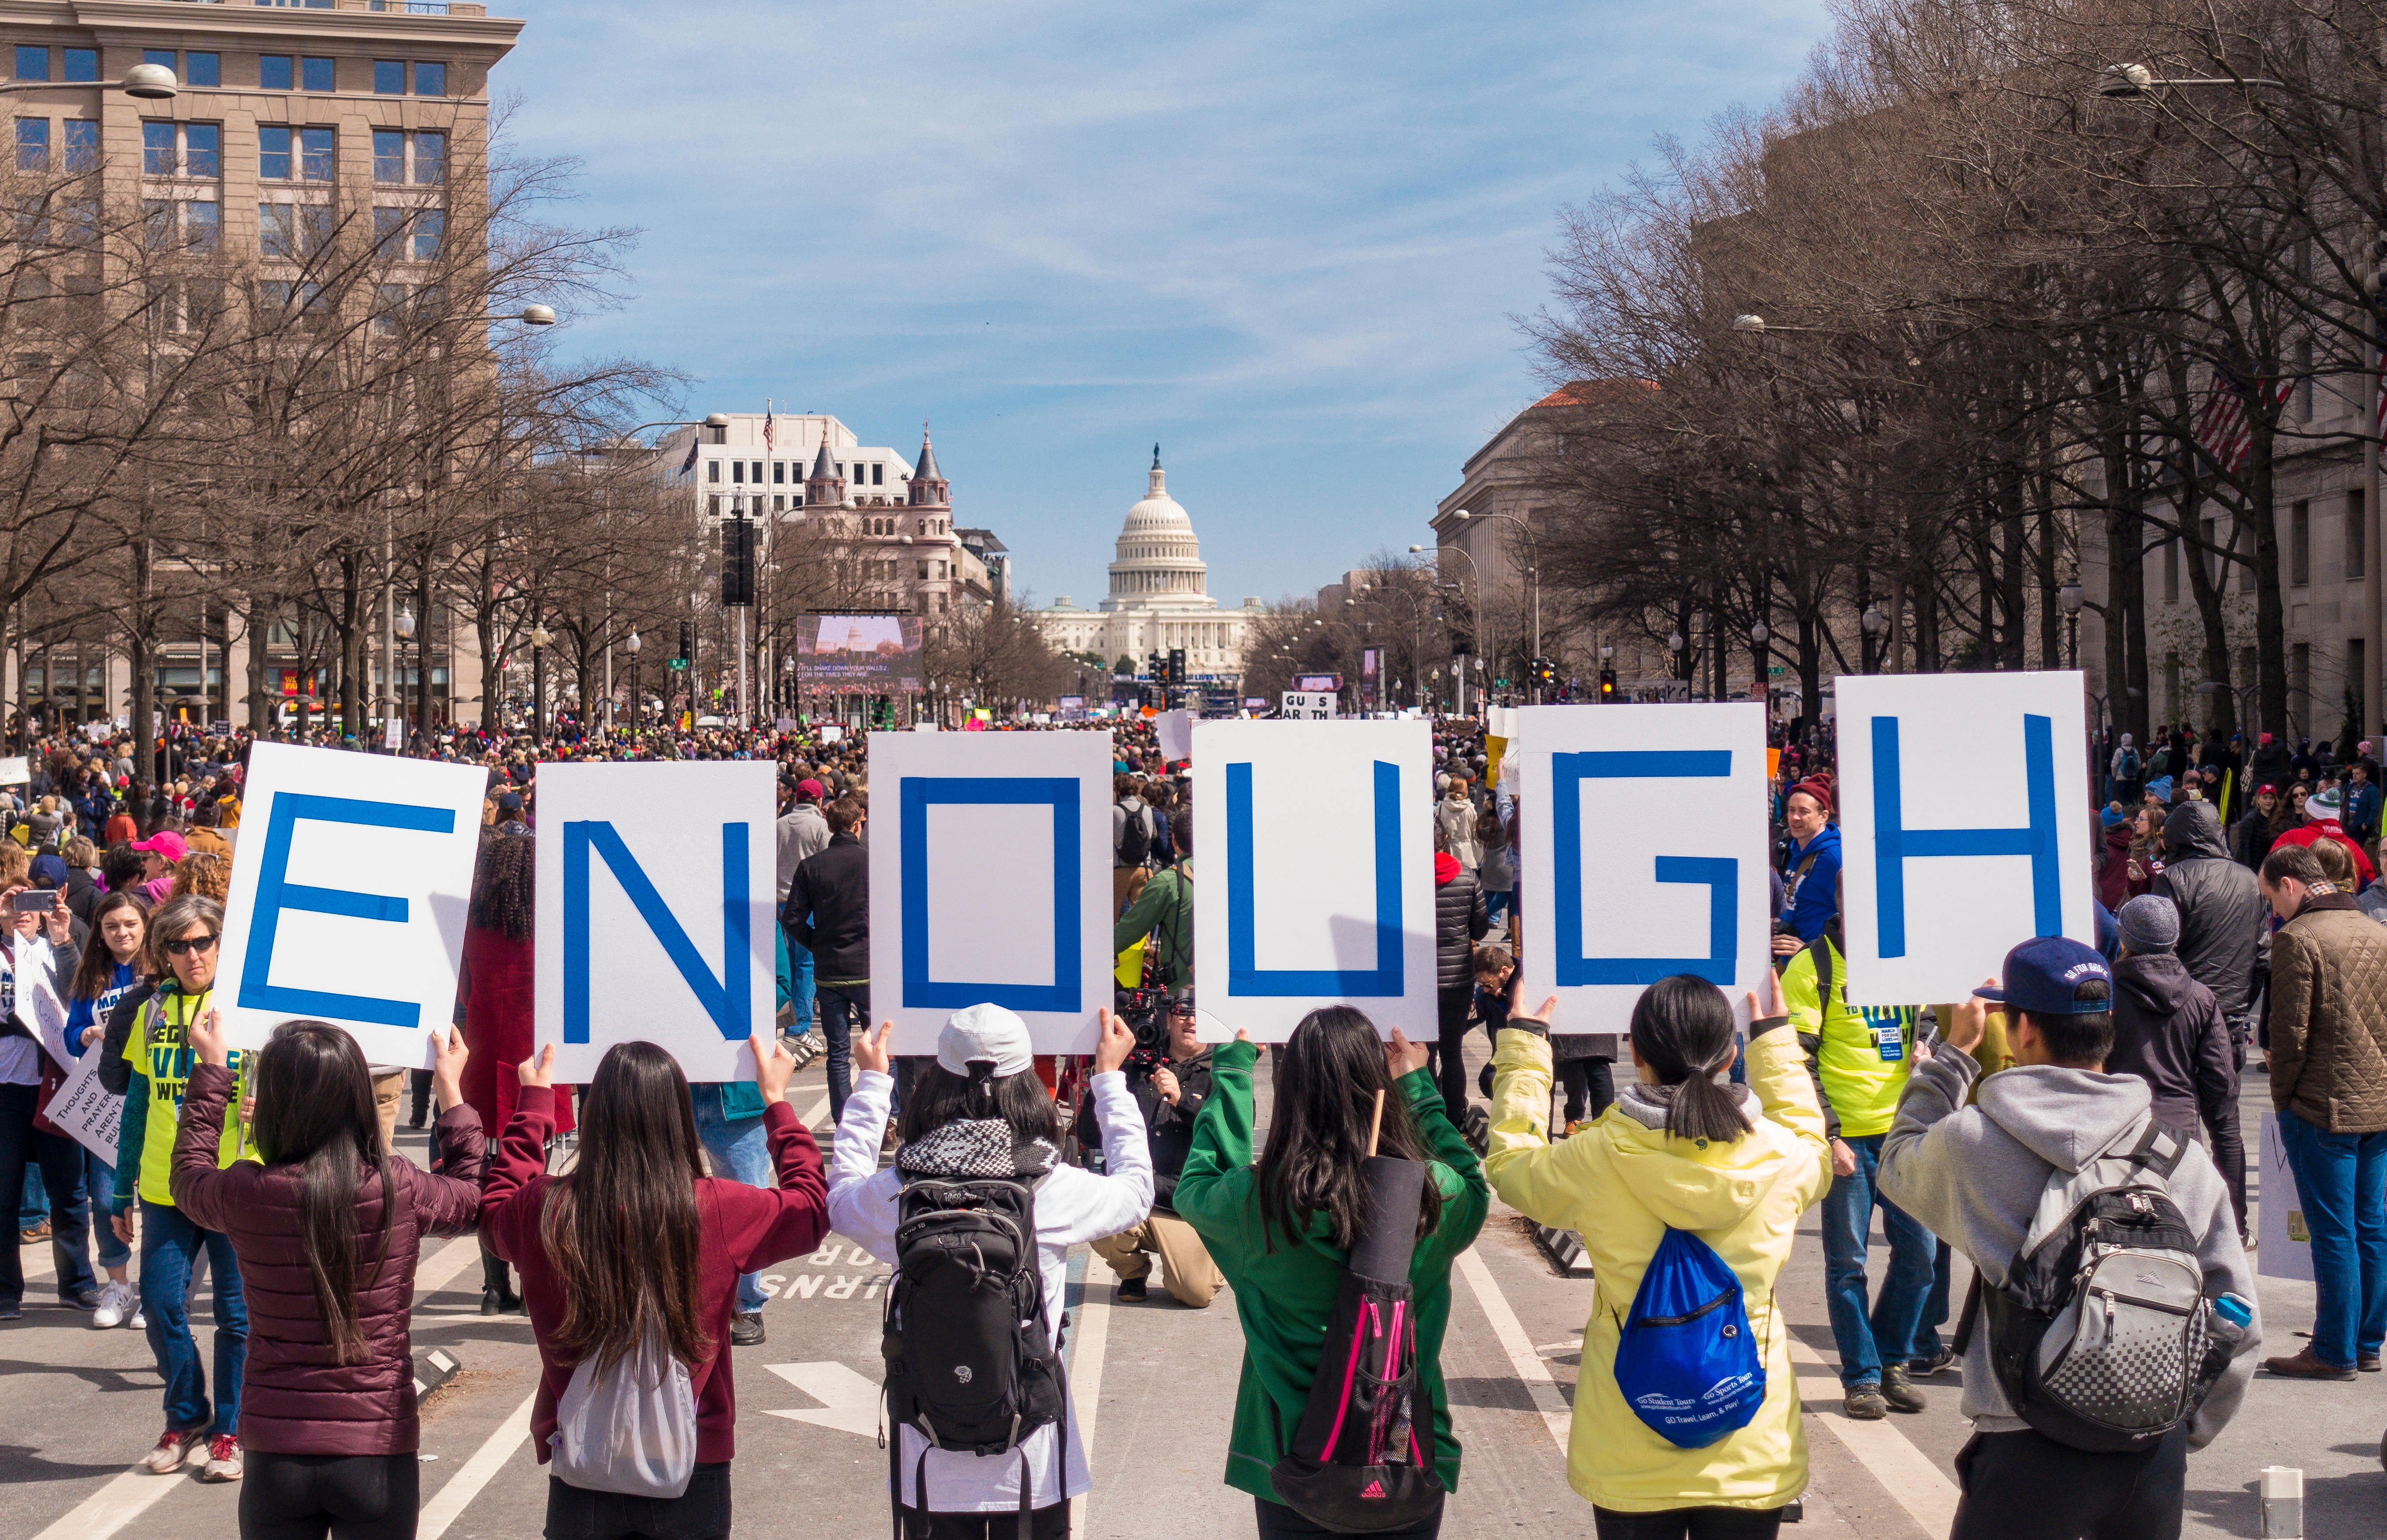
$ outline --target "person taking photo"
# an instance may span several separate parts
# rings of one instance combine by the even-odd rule
[[[1160,1258],[1166,1290],[1181,1304],[1193,1308],[1207,1307],[1225,1281],[1196,1233],[1173,1209],[1174,1191],[1191,1148],[1194,1127],[1213,1086],[1210,1046],[1197,1040],[1195,1004],[1190,993],[1171,1001],[1167,1014],[1168,1056],[1156,1063],[1140,1066],[1132,1057],[1126,1067],[1128,1082],[1146,1126],[1154,1184],[1153,1210],[1142,1223],[1091,1244],[1118,1274],[1118,1299],[1138,1303],[1147,1298],[1153,1255]],[[1093,1118],[1093,1100],[1089,1093],[1080,1117]]]

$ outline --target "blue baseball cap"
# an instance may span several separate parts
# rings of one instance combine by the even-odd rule
[[[2004,958],[2002,986],[1984,986],[1972,991],[1977,997],[2003,1004],[2014,1010],[2047,1016],[2099,1014],[2112,1009],[2110,1000],[2084,1002],[2075,1001],[2076,987],[2091,979],[2105,982],[2110,996],[2112,975],[2107,962],[2094,948],[2061,936],[2035,938],[2014,946]]]

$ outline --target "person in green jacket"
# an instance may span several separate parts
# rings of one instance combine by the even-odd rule
[[[1194,985],[1194,876],[1192,868],[1193,818],[1190,805],[1181,807],[1169,824],[1179,862],[1154,874],[1134,901],[1114,925],[1114,956],[1157,930],[1159,965],[1169,990],[1179,992]]]
[[[1232,1288],[1245,1344],[1225,1481],[1253,1496],[1262,1539],[1322,1533],[1278,1500],[1270,1473],[1289,1449],[1319,1368],[1321,1345],[1363,1218],[1362,1162],[1379,1092],[1384,1094],[1379,1153],[1431,1163],[1421,1234],[1411,1265],[1418,1370],[1434,1406],[1434,1460],[1445,1490],[1456,1491],[1460,1458],[1437,1358],[1450,1313],[1450,1265],[1477,1236],[1489,1211],[1490,1193],[1477,1157],[1453,1124],[1426,1067],[1427,1050],[1396,1031],[1384,1045],[1363,1012],[1339,1004],[1311,1012],[1277,1051],[1270,1134],[1257,1165],[1253,1162],[1255,1045],[1244,1033],[1212,1053],[1213,1092],[1201,1111],[1173,1202],[1180,1216],[1194,1227]]]

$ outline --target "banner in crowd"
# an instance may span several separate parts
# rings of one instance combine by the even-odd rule
[[[1746,1017],[1744,991],[1756,989],[1770,965],[1769,883],[1764,860],[1768,824],[1764,708],[1753,703],[1524,706],[1509,713],[1522,802],[1522,993],[1527,1009],[1558,995],[1557,1030],[1566,1034],[1622,1033],[1645,986],[1674,974],[1698,974],[1725,990],[1737,1016]]]
[[[67,1041],[68,1012],[54,975],[54,962],[44,945],[37,957],[21,950],[16,978],[16,1016],[68,1073],[43,1113],[51,1123],[112,1166],[117,1159],[119,1132],[124,1103],[124,1096],[107,1092],[96,1078],[105,1042],[95,1040],[87,1050]]]
[[[486,777],[483,767],[261,742],[250,749],[239,858],[234,865],[214,996],[232,1047],[260,1048],[274,1027],[292,1018],[323,1019],[350,1032],[371,1064],[428,1067],[430,1030],[447,1029],[452,1018]]]
[[[919,616],[885,614],[804,614],[798,618],[795,654],[802,688],[809,691],[882,693],[921,689],[923,621]]]
[[[868,743],[872,810],[870,839],[870,976],[875,1019],[893,1020],[896,1054],[928,1054],[951,1013],[983,1001],[1020,1014],[1039,1053],[1090,1054],[1100,1035],[1096,1010],[1112,1003],[1111,747],[1106,735],[1089,733],[934,735],[874,731]]]
[[[1365,1012],[1383,1035],[1398,1027],[1412,1041],[1432,1041],[1437,1033],[1433,851],[1430,821],[1417,814],[1432,796],[1432,727],[1424,721],[1222,721],[1196,723],[1193,732],[1195,841],[1194,917],[1201,981],[1196,1001],[1205,1041],[1230,1041],[1239,1028],[1264,1042],[1283,1041],[1308,1010],[1346,1003]]]
[[[586,1083],[612,1044],[627,1039],[653,1041],[671,1053],[691,1082],[751,1078],[750,1035],[772,1030],[776,1014],[775,765],[767,761],[643,763],[540,764],[537,774],[539,832],[537,858],[536,1039],[557,1045],[556,1078]]]
[[[2032,936],[2062,934],[2093,946],[2095,937],[2083,678],[2078,672],[1841,676],[1837,682],[1839,831],[1850,1004],[1920,1004],[1958,999],[2001,969],[2007,950]]]

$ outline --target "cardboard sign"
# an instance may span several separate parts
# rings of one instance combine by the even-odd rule
[[[29,758],[24,756],[0,757],[0,785],[18,784],[29,784],[31,777]]]
[[[2302,1200],[2280,1134],[2280,1117],[2274,1111],[2262,1114],[2259,1142],[2260,1183],[2256,1219],[2258,1244],[2255,1251],[2257,1275],[2309,1282],[2315,1278],[2310,1233],[2302,1210]]]
[[[751,1078],[751,1034],[769,1031],[776,1016],[774,798],[777,766],[769,761],[541,764],[537,771],[541,816],[537,865],[535,1035],[537,1042],[557,1044],[556,1079],[586,1083],[614,1042],[644,1040],[671,1052],[691,1082]]]
[[[44,947],[42,963],[23,968],[16,978],[17,1014],[68,1074],[44,1114],[51,1122],[112,1166],[115,1162],[124,1097],[106,1091],[97,1079],[98,1063],[105,1051],[104,1041],[96,1041],[86,1051],[66,1042],[68,1011],[57,987]]]
[[[1172,764],[1186,760],[1191,756],[1191,715],[1186,710],[1179,709],[1161,713],[1155,720],[1156,742],[1164,762]]]
[[[2079,673],[2061,672],[1910,675],[1843,675],[1838,683],[1839,819],[1850,1004],[1895,1005],[1958,999],[2000,970],[2007,950],[2030,937],[2060,934],[2095,944],[2083,686]]]
[[[1366,1012],[1383,1036],[1398,1027],[1412,1041],[1432,1041],[1437,1031],[1432,832],[1432,730],[1426,722],[1203,722],[1194,727],[1197,1001],[1203,1041],[1230,1041],[1240,1028],[1259,1041],[1282,1041],[1310,1009],[1345,1003]]]
[[[451,1022],[486,775],[477,766],[259,742],[251,751],[243,819],[245,831],[229,893],[215,997],[232,1047],[260,1048],[277,1025],[295,1018],[321,1019],[349,1031],[371,1064],[426,1068],[430,1057],[429,1032]]]
[[[1089,1054],[1099,1037],[1098,1009],[1111,1003],[1111,759],[1108,743],[1094,734],[922,735],[875,731],[868,738],[874,815],[869,839],[872,1004],[878,1018],[894,1021],[897,1054],[930,1054],[948,1016],[981,1001],[1003,1005],[1024,1017],[1038,1053]]]
[[[1337,698],[1333,692],[1287,690],[1282,694],[1281,717],[1285,720],[1327,721],[1335,720]]]
[[[1555,1030],[1567,1035],[1623,1033],[1645,987],[1671,975],[1695,974],[1724,989],[1738,1019],[1747,1018],[1745,995],[1771,966],[1765,851],[1768,812],[1763,709],[1753,703],[1526,706],[1514,711],[1508,756],[1517,765],[1524,807],[1522,852],[1522,999],[1530,1010],[1555,993],[1560,1002]]]

